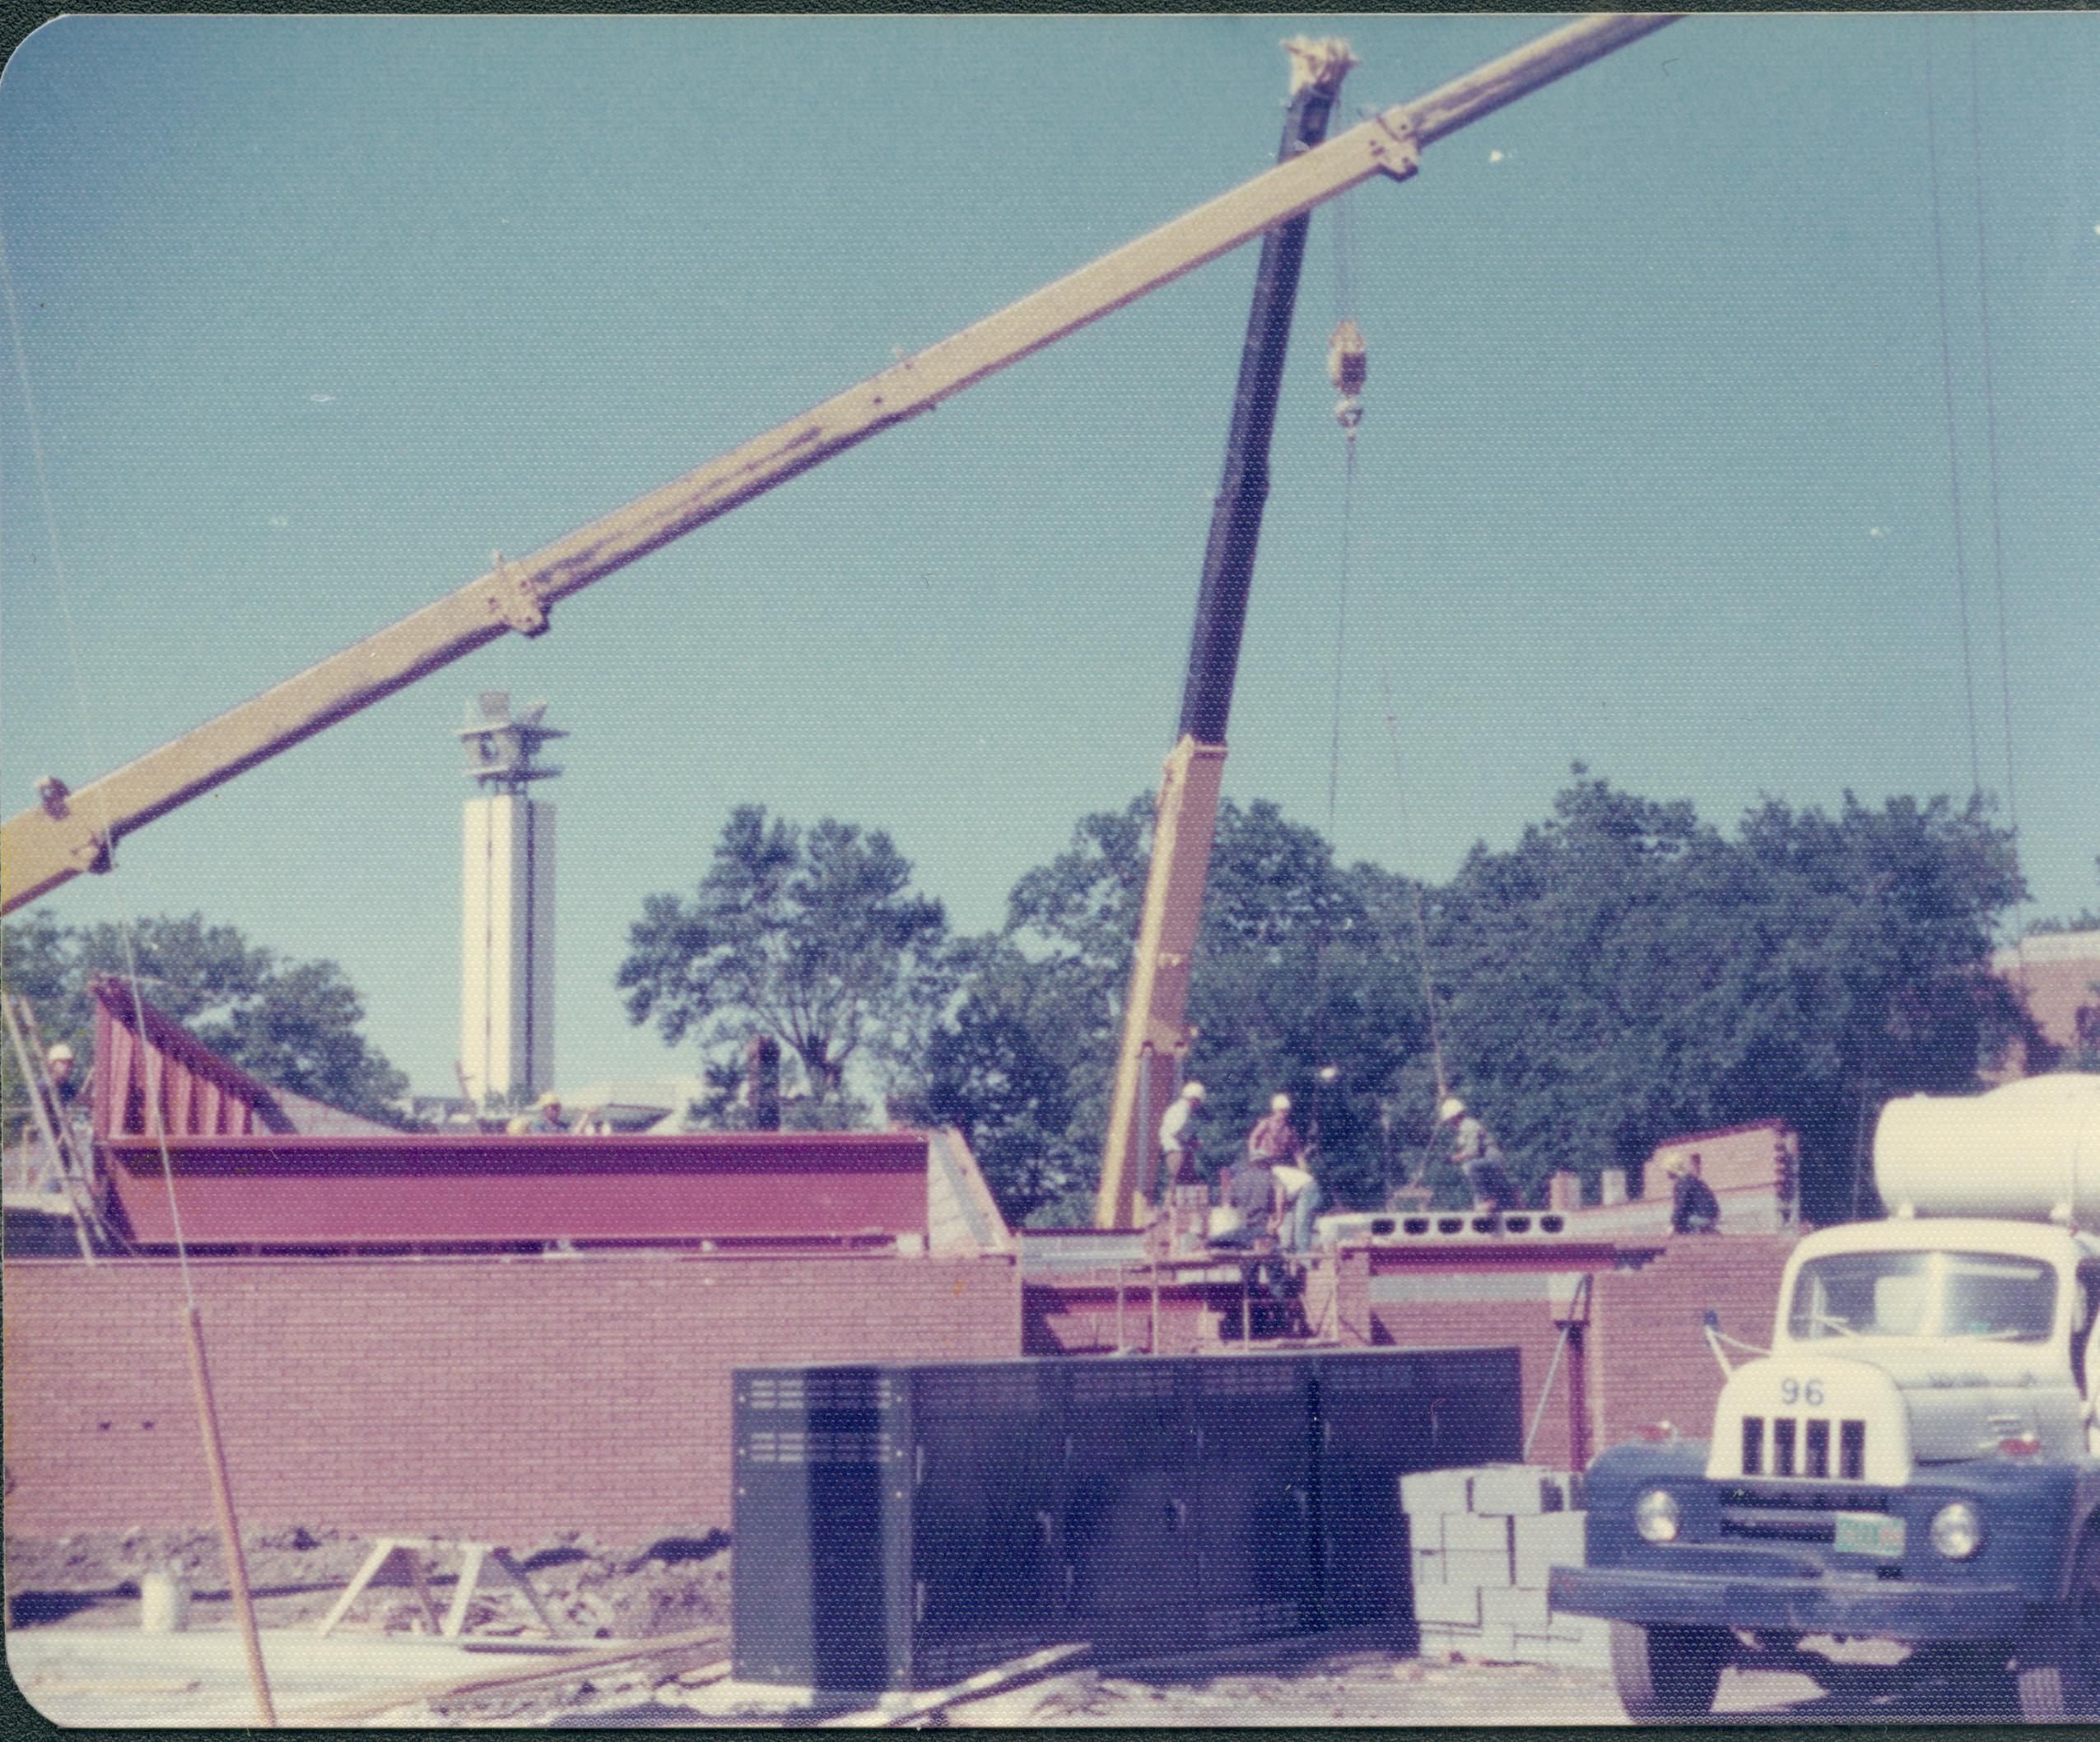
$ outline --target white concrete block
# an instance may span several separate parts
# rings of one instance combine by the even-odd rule
[[[1516,1660],[1522,1663],[1547,1665],[1554,1662],[1553,1654],[1559,1643],[1544,1633],[1529,1633],[1520,1631],[1514,1634],[1513,1647]]]
[[[1600,1648],[1609,1648],[1610,1622],[1604,1618],[1572,1615],[1554,1612],[1550,1615],[1548,1630],[1550,1636],[1573,1643],[1581,1643]]]
[[[1446,1552],[1492,1550],[1506,1554],[1511,1552],[1513,1535],[1510,1517],[1471,1515],[1446,1516],[1443,1524],[1443,1546]]]
[[[1469,1660],[1488,1663],[1510,1663],[1520,1660],[1516,1656],[1514,1630],[1505,1623],[1483,1623]]]
[[[1421,1623],[1456,1623],[1476,1627],[1482,1622],[1481,1591],[1477,1586],[1438,1583],[1417,1586],[1413,1592],[1416,1618]]]
[[[1471,1510],[1478,1513],[1522,1516],[1558,1512],[1568,1509],[1570,1479],[1566,1473],[1539,1466],[1511,1465],[1484,1467],[1474,1473]]]
[[[1582,1567],[1585,1563],[1585,1512],[1572,1511],[1512,1520],[1514,1582],[1521,1588],[1545,1590],[1552,1567]]]
[[[1509,1625],[1513,1630],[1544,1636],[1548,1630],[1548,1612],[1545,1591],[1509,1588],[1482,1590],[1478,1600],[1483,1624],[1499,1623]]]
[[[1472,1657],[1477,1651],[1480,1637],[1479,1628],[1426,1622],[1418,1625],[1418,1651],[1422,1657],[1446,1660],[1460,1656]]]
[[[1446,1581],[1455,1585],[1467,1585],[1478,1588],[1508,1588],[1513,1582],[1511,1558],[1506,1550],[1446,1550]]]
[[[1405,1474],[1400,1479],[1402,1511],[1411,1516],[1419,1514],[1464,1513],[1471,1510],[1470,1498],[1472,1472],[1465,1470],[1446,1470]]]
[[[1444,1515],[1438,1512],[1405,1514],[1410,1546],[1413,1549],[1441,1552],[1445,1546],[1443,1530]]]
[[[1599,1637],[1563,1637],[1549,1634],[1546,1661],[1558,1667],[1609,1671],[1611,1667],[1608,1623],[1599,1623],[1606,1631]]]
[[[1441,1585],[1447,1582],[1445,1558],[1441,1551],[1416,1549],[1412,1555],[1412,1578],[1417,1589],[1426,1584]]]

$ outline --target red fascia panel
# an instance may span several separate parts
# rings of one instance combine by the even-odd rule
[[[924,1133],[825,1133],[517,1136],[407,1134],[374,1137],[258,1135],[170,1138],[167,1145],[184,1241],[195,1246],[406,1245],[553,1241],[688,1241],[710,1238],[789,1240],[925,1233],[927,1139]],[[117,1197],[133,1238],[143,1246],[171,1246],[175,1237],[157,1141],[123,1136],[105,1141]]]
[[[151,1100],[157,1093],[164,1125],[171,1132],[189,1134],[232,1134],[287,1125],[268,1086],[225,1060],[119,980],[98,976],[89,985],[96,1004],[95,1068],[92,1091],[94,1130],[101,1137],[152,1130]]]

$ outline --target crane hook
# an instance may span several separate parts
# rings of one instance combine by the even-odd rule
[[[1367,351],[1362,333],[1353,320],[1345,319],[1339,324],[1331,338],[1328,361],[1329,380],[1342,396],[1335,408],[1335,417],[1343,430],[1353,435],[1363,414],[1360,396],[1367,374]]]

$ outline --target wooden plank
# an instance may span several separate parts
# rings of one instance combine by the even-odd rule
[[[351,1724],[418,1702],[440,1702],[482,1693],[519,1688],[538,1682],[562,1680],[591,1670],[727,1642],[726,1630],[715,1626],[647,1641],[561,1654],[558,1658],[547,1658],[529,1668],[475,1672],[405,1686],[379,1695],[368,1695],[309,1707],[286,1715],[283,1721],[288,1726],[314,1726]],[[706,1666],[726,1678],[731,1666],[725,1661]]]
[[[1070,1642],[1007,1661],[946,1688],[898,1698],[887,1698],[875,1710],[855,1712],[822,1721],[819,1727],[901,1727],[953,1703],[987,1694],[1039,1675],[1092,1649],[1089,1642]]]

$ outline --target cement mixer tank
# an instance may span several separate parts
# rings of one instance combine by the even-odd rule
[[[1874,1136],[1874,1178],[1883,1201],[1892,1213],[1901,1214],[1906,1204],[1919,1217],[1965,1216],[2061,1223],[2100,1232],[2100,1074],[2057,1073],[2023,1079],[1973,1097],[1910,1096],[1889,1102],[1882,1111]]]

